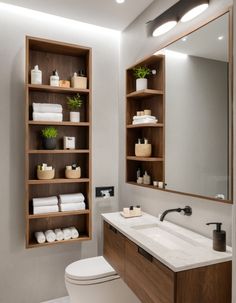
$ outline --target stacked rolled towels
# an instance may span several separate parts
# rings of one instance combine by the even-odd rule
[[[67,194],[59,195],[59,203],[60,211],[67,211],[80,210],[84,210],[86,207],[85,202],[85,198],[83,194],[81,193],[76,193],[74,194]]]
[[[59,212],[58,199],[56,196],[51,196],[53,197],[37,198],[33,198],[33,214],[41,214],[55,212]]]
[[[33,103],[33,120],[36,121],[48,121],[61,122],[63,119],[62,109],[62,105],[58,104],[46,103]]]
[[[139,116],[133,116],[133,120],[132,124],[135,125],[139,124],[152,123],[157,123],[158,121],[158,120],[155,116],[147,115],[143,115]]]
[[[58,228],[54,230],[48,230],[44,232],[40,231],[39,232],[35,232],[35,237],[37,242],[40,244],[47,242],[51,243],[55,241],[60,241],[64,240],[75,239],[79,237],[79,233],[77,229],[73,226],[72,227],[64,228],[62,229]]]

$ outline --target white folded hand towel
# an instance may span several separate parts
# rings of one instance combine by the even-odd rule
[[[33,214],[42,214],[55,212],[59,212],[59,206],[57,205],[52,205],[50,206],[37,206],[33,207]]]
[[[39,113],[62,113],[62,105],[58,104],[48,103],[33,103],[33,111]]]
[[[56,236],[53,230],[48,230],[45,232],[45,236],[48,243],[49,242],[50,243],[55,241],[56,240]]]
[[[84,210],[86,207],[85,203],[83,202],[79,203],[70,203],[60,204],[60,211],[69,211]]]
[[[39,244],[45,243],[46,239],[45,234],[44,233],[40,231],[41,232],[35,232],[35,234],[34,234],[36,239]]]
[[[141,124],[149,123],[153,123],[153,124],[158,122],[158,121],[156,118],[155,120],[146,118],[141,120],[134,120],[132,124],[134,125]]]
[[[70,228],[64,228],[62,229],[64,236],[64,240],[68,240],[71,239],[72,235]]]
[[[54,231],[56,236],[56,240],[58,241],[62,241],[64,238],[64,234],[62,230],[60,229],[55,229]]]
[[[59,199],[60,203],[77,203],[84,202],[85,200],[85,198],[83,194],[81,193],[76,193],[74,194],[65,194],[59,195]]]
[[[149,119],[155,120],[157,118],[155,116],[147,115],[144,115],[140,116],[133,116],[133,120],[140,120],[148,118]]]
[[[79,233],[77,229],[75,227],[71,227],[69,228],[71,231],[71,235],[72,239],[75,239],[79,237]]]
[[[57,205],[58,203],[58,198],[56,196],[52,196],[50,197],[39,198],[35,198],[31,199],[33,200],[33,204],[34,208],[36,206],[48,206]]]
[[[33,120],[36,121],[44,121],[48,122],[46,121],[61,122],[63,119],[63,117],[62,113],[41,113],[33,112]]]

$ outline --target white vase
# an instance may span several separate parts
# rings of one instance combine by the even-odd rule
[[[137,92],[138,90],[142,90],[147,89],[147,79],[145,78],[139,78],[137,79],[136,80],[136,88]]]
[[[80,112],[70,112],[70,122],[80,122]]]

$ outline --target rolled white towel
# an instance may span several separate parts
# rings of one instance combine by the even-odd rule
[[[58,203],[58,198],[56,196],[52,196],[50,197],[39,198],[35,198],[31,199],[33,200],[33,205],[34,207],[39,206],[48,206],[57,205]]]
[[[84,202],[85,200],[85,198],[83,194],[81,193],[76,193],[74,194],[65,194],[59,195],[59,199],[60,203],[77,203]]]
[[[59,205],[60,209],[61,212],[65,211],[69,211],[84,210],[86,207],[85,203],[83,202],[79,203],[69,203],[61,204]]]
[[[33,120],[36,121],[44,121],[48,122],[46,121],[61,122],[63,119],[63,117],[62,113],[41,113],[33,112]]]
[[[45,232],[45,236],[48,243],[49,242],[50,243],[55,241],[56,239],[56,235],[53,230],[48,230]]]
[[[64,240],[68,240],[71,239],[72,235],[70,228],[64,228],[62,229],[64,236]]]
[[[60,229],[55,229],[54,231],[56,236],[56,240],[58,241],[62,241],[64,238],[64,234],[62,230]]]
[[[53,205],[51,206],[37,206],[33,207],[33,214],[42,214],[55,212],[59,212],[59,206],[57,205]]]
[[[79,237],[79,233],[77,229],[75,227],[71,227],[69,228],[71,231],[72,239],[75,239]]]
[[[45,234],[44,233],[40,231],[41,232],[35,232],[35,234],[34,234],[36,239],[39,244],[45,243],[46,239]]]
[[[62,113],[62,105],[58,104],[46,103],[33,103],[33,111],[39,113]]]

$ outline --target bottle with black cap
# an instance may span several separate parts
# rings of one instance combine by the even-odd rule
[[[212,222],[210,223],[206,223],[206,225],[210,225],[215,224],[216,226],[216,230],[213,230],[213,249],[217,251],[225,252],[226,250],[226,232],[222,230],[221,231],[221,227],[222,223],[216,222]]]

